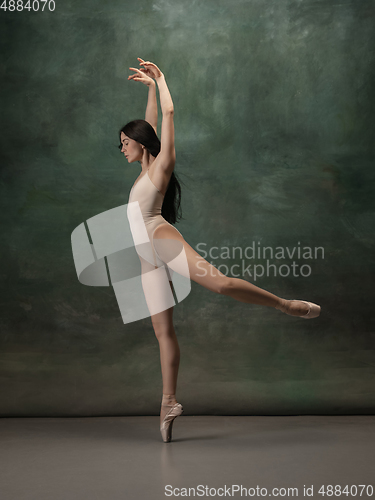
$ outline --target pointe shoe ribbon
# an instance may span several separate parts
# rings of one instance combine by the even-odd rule
[[[173,422],[175,418],[183,413],[183,406],[179,403],[175,403],[172,407],[167,413],[164,418],[160,427],[160,431],[164,442],[171,442],[172,428]]]

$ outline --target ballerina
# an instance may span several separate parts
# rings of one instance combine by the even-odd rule
[[[186,257],[190,279],[216,293],[228,296],[238,301],[275,308],[289,315],[309,319],[319,316],[321,309],[319,305],[301,300],[289,300],[281,298],[245,280],[226,276],[194,250],[186,241],[182,235],[173,225],[178,220],[181,197],[181,188],[174,170],[176,158],[174,136],[174,105],[163,73],[154,63],[137,58],[142,68],[129,67],[134,73],[127,79],[145,84],[148,88],[148,97],[145,120],[133,120],[120,129],[120,148],[129,163],[140,162],[142,171],[132,187],[129,197],[129,202],[138,201],[146,229],[151,243],[152,259],[147,259],[139,255],[142,271],[142,278],[146,291],[146,276],[151,276],[150,269],[156,269],[160,260],[168,263],[168,242],[177,241],[183,247]],[[173,323],[173,305],[156,314],[151,314],[152,325],[159,344],[163,387],[160,415],[160,431],[164,442],[171,442],[173,421],[183,412],[182,405],[176,401],[177,378],[180,360],[180,351]],[[161,140],[157,135],[157,114],[156,85],[158,85],[162,115]],[[156,245],[157,241],[167,243],[167,245]]]

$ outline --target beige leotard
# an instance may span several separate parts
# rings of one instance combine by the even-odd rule
[[[161,212],[164,196],[156,187],[151,180],[147,171],[133,186],[129,195],[129,203],[138,201],[142,216],[148,236],[151,243],[151,247],[155,266],[160,266],[161,260],[154,246],[153,237],[154,232],[159,225],[164,224],[168,224],[173,227],[161,214]]]

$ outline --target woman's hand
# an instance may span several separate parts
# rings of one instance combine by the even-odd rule
[[[163,76],[163,74],[159,68],[153,63],[148,61],[147,62],[140,58],[136,58],[140,61],[140,66],[144,66],[144,70],[142,67],[142,71],[144,71],[146,75],[156,79],[162,76]]]
[[[133,79],[135,81],[139,81],[143,83],[148,86],[149,86],[155,83],[154,82],[152,78],[146,74],[146,71],[142,69],[132,68],[128,68],[136,72],[132,75],[129,75],[128,80],[129,80]]]

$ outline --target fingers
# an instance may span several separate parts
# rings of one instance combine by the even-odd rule
[[[148,69],[140,68],[141,69],[133,68],[128,68],[130,69],[137,72],[139,74],[144,75],[142,76],[148,75],[146,74],[150,71]]]
[[[144,70],[143,70],[138,71],[138,72],[128,76],[128,80],[134,79],[132,80],[136,81],[141,81],[144,83],[145,83],[150,80],[150,78]]]
[[[140,81],[143,83],[148,83],[146,82],[150,79],[144,73],[140,71],[138,75],[138,73],[134,73],[133,75],[129,75],[128,78],[128,80]]]
[[[155,76],[154,72],[154,68],[157,72],[158,69],[157,66],[153,63],[149,61],[145,61],[142,59],[138,57],[137,59],[144,68],[139,68],[129,67],[130,71],[131,70],[136,72],[134,74],[129,76],[128,79],[129,80],[133,79],[135,81],[141,81],[145,83],[151,78]]]
[[[133,79],[138,79],[142,78],[142,75],[144,78],[144,75],[140,74],[132,74],[134,75],[129,75],[128,78],[128,80]]]
[[[138,57],[137,60],[139,60],[141,65],[151,65],[155,67],[157,66],[153,63],[149,61],[145,61],[142,59]]]
[[[157,66],[153,63],[149,61],[143,61],[142,59],[138,58],[141,62],[142,61],[140,64],[145,66],[146,65],[150,65],[155,67]]]

